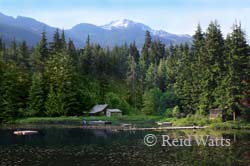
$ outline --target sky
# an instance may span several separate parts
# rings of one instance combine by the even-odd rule
[[[243,28],[249,37],[250,31],[250,0],[0,0],[0,12],[6,15],[13,16],[13,17],[20,16],[32,17],[37,20],[56,27],[68,29],[79,23],[91,23],[97,25],[103,25],[115,20],[124,19],[128,19],[145,24],[154,29],[160,30],[164,30],[171,33],[180,34],[193,34],[199,22],[205,32],[208,24],[213,20],[217,20],[221,27],[223,34],[225,35],[231,31],[232,26],[236,21],[241,23]]]

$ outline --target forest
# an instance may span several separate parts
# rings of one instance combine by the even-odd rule
[[[225,120],[232,120],[234,112],[237,119],[250,121],[250,47],[247,42],[246,35],[240,24],[233,25],[231,33],[223,37],[220,26],[216,21],[212,21],[204,32],[198,24],[194,35],[192,44],[185,44],[165,46],[160,40],[153,40],[149,31],[146,31],[144,44],[142,48],[137,48],[136,43],[125,43],[121,46],[103,48],[97,43],[92,43],[90,37],[87,38],[83,48],[77,49],[71,39],[65,39],[64,31],[56,30],[52,42],[47,42],[46,32],[42,32],[40,42],[30,49],[25,41],[18,43],[14,39],[8,47],[0,36],[0,122],[4,123],[16,118],[29,117],[87,116],[91,107],[98,103],[107,103],[112,108],[120,108],[124,114],[134,116],[142,114],[181,118],[190,115],[197,114],[207,116],[211,109],[220,109],[225,116]]]

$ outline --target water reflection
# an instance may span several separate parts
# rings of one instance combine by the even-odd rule
[[[14,128],[4,128],[0,129],[0,165],[58,165],[62,166],[67,165],[118,165],[122,166],[133,165],[204,165],[249,165],[250,161],[250,133],[246,131],[238,132],[232,131],[220,132],[222,131],[197,130],[195,134],[191,131],[178,131],[152,132],[148,131],[126,132],[116,132],[109,130],[88,130],[80,128],[68,127],[56,127],[40,126],[29,128],[32,129],[36,128],[39,132],[37,135],[17,136],[13,134]],[[209,134],[215,137],[231,138],[232,142],[231,147],[212,147],[202,146],[180,147],[163,147],[159,144],[153,147],[148,147],[144,145],[143,140],[144,136],[149,133],[158,135],[167,134],[173,137],[185,136],[190,134],[203,135]]]

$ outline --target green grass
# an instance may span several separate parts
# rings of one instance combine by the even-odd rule
[[[231,121],[212,123],[209,125],[209,128],[215,129],[219,130],[218,129],[222,130],[231,129],[250,129],[250,123],[248,122],[242,121],[238,120],[240,121]]]
[[[219,120],[210,120],[206,117],[203,117],[194,115],[183,118],[166,118],[159,116],[136,115],[133,116],[129,115],[128,115],[124,115],[126,116],[118,117],[108,117],[104,116],[88,117],[33,117],[18,119],[10,122],[8,123],[15,124],[59,124],[76,125],[80,125],[83,119],[84,120],[88,121],[97,120],[104,120],[111,121],[113,125],[118,125],[124,123],[131,123],[136,125],[140,127],[151,127],[156,126],[156,122],[172,122],[174,127],[175,126],[193,126],[191,125],[207,126],[211,129],[221,130],[230,129],[250,129],[250,124],[249,122],[239,121],[232,121],[222,122]]]
[[[13,121],[12,121],[8,123],[21,124],[61,124],[59,123],[68,124],[77,124],[77,123],[79,124],[81,120],[81,117],[27,117],[29,118],[25,118],[17,119]]]
[[[207,118],[209,117],[194,115],[190,116],[188,116],[184,118],[165,118],[161,119],[162,123],[164,121],[168,121],[173,123],[174,126],[194,126],[192,125],[206,126],[210,124],[212,122]]]
[[[123,123],[131,123],[136,124],[140,126],[150,126],[155,125],[155,122],[160,120],[162,118],[159,116],[148,116],[144,115],[130,116],[125,116],[127,115],[120,117],[108,117],[104,116],[82,117],[31,117],[19,119],[9,122],[9,123],[16,124],[81,124],[82,120],[90,121],[93,120],[105,120],[110,121],[113,123],[111,124],[117,125]]]

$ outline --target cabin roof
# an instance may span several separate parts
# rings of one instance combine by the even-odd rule
[[[108,106],[108,104],[98,104],[96,105],[91,109],[89,113],[92,114],[98,113],[104,111]]]
[[[115,113],[121,113],[123,112],[119,109],[107,109],[108,112]]]

